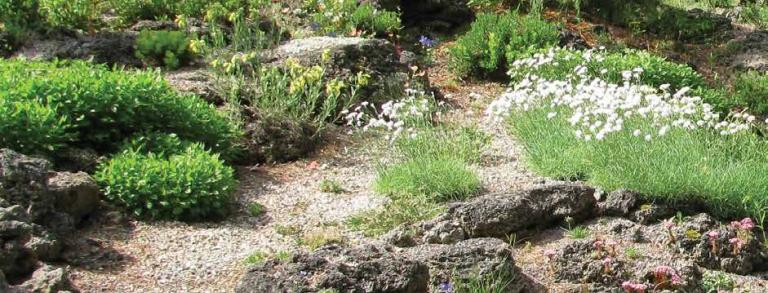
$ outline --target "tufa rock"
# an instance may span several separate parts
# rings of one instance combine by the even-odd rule
[[[48,191],[46,186],[51,163],[45,160],[29,157],[8,149],[0,149],[0,198],[4,199],[9,205],[20,205],[24,210],[28,211],[33,222],[42,221],[43,217],[53,211],[55,200]]]
[[[600,214],[607,216],[626,216],[638,206],[640,197],[639,193],[623,189],[608,193],[604,201],[598,203]]]
[[[61,292],[78,292],[71,284],[68,278],[69,272],[67,268],[58,268],[48,265],[44,265],[33,273],[30,279],[14,288],[18,292],[46,293]]]
[[[77,173],[63,172],[58,172],[48,179],[48,187],[50,191],[55,199],[55,207],[56,211],[67,213],[78,223],[84,217],[94,212],[99,204],[100,196],[99,188],[96,182],[87,173],[81,172]]]
[[[339,246],[326,246],[311,253],[294,256],[290,262],[284,263],[274,260],[269,261],[262,265],[249,269],[236,289],[236,293],[261,292],[315,292],[321,289],[336,289],[342,292],[391,292],[416,293],[427,292],[429,272],[425,264],[411,260],[396,252],[391,247],[370,245],[366,245],[353,248],[343,248]]]

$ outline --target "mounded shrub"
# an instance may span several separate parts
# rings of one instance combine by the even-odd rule
[[[226,214],[236,185],[233,169],[220,160],[218,155],[206,150],[202,144],[185,142],[172,135],[162,136],[155,135],[144,139],[135,140],[124,150],[100,166],[95,176],[108,200],[125,208],[138,217],[153,219],[199,220],[222,217]]]
[[[453,46],[449,48],[450,58],[450,66],[456,75],[461,77],[470,76],[486,76],[506,72],[506,65],[521,57],[526,57],[543,48],[547,48],[559,43],[559,30],[555,25],[531,16],[521,16],[511,12],[501,15],[485,13],[479,15],[467,33],[459,38]]]
[[[34,102],[55,112],[57,117],[66,120],[67,131],[72,137],[72,145],[92,148],[104,152],[114,151],[121,141],[137,132],[150,131],[176,132],[182,138],[201,142],[214,151],[219,152],[227,159],[237,155],[236,143],[241,138],[239,125],[223,112],[196,96],[177,94],[158,73],[151,71],[128,71],[117,69],[111,70],[104,66],[80,61],[68,62],[59,61],[45,62],[22,60],[0,60],[0,100],[4,103],[27,103]],[[27,141],[26,145],[44,145],[45,142]],[[28,140],[34,140],[39,136],[30,136]],[[13,149],[17,145],[7,145]],[[16,115],[21,119],[28,117]]]

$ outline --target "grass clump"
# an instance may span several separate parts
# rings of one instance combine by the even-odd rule
[[[705,272],[705,273],[702,279],[702,286],[705,292],[715,292],[732,291],[735,287],[735,283],[732,277],[731,277],[725,273],[716,271],[714,272]]]
[[[327,179],[325,179],[320,182],[320,186],[319,188],[321,192],[339,194],[344,192],[344,190],[340,184],[336,181]]]
[[[265,207],[262,204],[254,202],[249,204],[248,207],[249,214],[253,217],[258,217],[262,215],[265,211]]]
[[[362,231],[365,236],[372,237],[382,235],[402,224],[409,223],[415,223],[432,218],[444,211],[444,208],[439,204],[422,197],[412,197],[410,198],[402,198],[395,200],[389,202],[379,209],[369,211],[351,218],[347,224],[354,230]]]
[[[323,227],[314,229],[308,232],[303,235],[300,242],[311,250],[313,251],[323,246],[331,244],[344,244],[344,238],[341,232],[338,228],[334,227]]]
[[[466,164],[459,160],[453,159],[416,158],[384,168],[378,172],[378,177],[374,184],[374,191],[392,197],[398,197],[421,196],[439,202],[465,199],[477,192],[482,184],[474,173],[466,167]]]
[[[540,49],[556,45],[559,41],[559,31],[556,26],[533,16],[522,16],[511,12],[501,15],[486,13],[480,14],[472,24],[470,30],[464,35],[459,38],[453,46],[449,48],[450,60],[450,67],[458,77],[474,76],[481,77],[498,75],[506,72],[507,64],[517,59],[526,57]]]
[[[224,216],[229,209],[230,199],[236,184],[233,168],[224,165],[218,156],[205,149],[203,145],[198,143],[190,143],[186,147],[160,152],[145,151],[140,148],[129,147],[101,165],[95,175],[96,180],[102,188],[107,199],[116,204],[124,207],[138,217],[156,219],[200,220]]]
[[[190,62],[193,56],[192,52],[189,48],[190,40],[183,31],[149,31],[145,30],[140,32],[136,42],[136,56],[148,65],[155,66],[163,66],[169,69],[176,69]]]

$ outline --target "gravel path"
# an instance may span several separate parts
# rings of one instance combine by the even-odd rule
[[[361,234],[344,229],[343,221],[363,211],[382,206],[388,199],[375,195],[371,189],[375,174],[376,160],[388,147],[377,145],[376,141],[366,137],[352,142],[335,143],[311,159],[284,165],[238,169],[242,186],[236,196],[239,208],[235,214],[223,222],[213,223],[150,222],[128,221],[93,224],[76,237],[85,243],[76,250],[88,261],[73,267],[73,283],[84,292],[232,292],[246,267],[244,260],[255,251],[271,253],[307,250],[300,243],[301,235],[330,227],[339,231],[344,242],[350,245],[367,241]],[[523,168],[518,156],[520,148],[499,123],[487,123],[482,116],[482,107],[502,89],[499,84],[482,84],[463,87],[447,95],[446,99],[458,109],[445,116],[465,124],[477,124],[494,138],[486,151],[482,164],[473,167],[481,178],[486,192],[494,192],[523,187],[535,183],[539,179]],[[338,182],[345,191],[340,194],[323,193],[319,189],[319,184],[324,178]],[[254,201],[265,206],[266,212],[260,217],[249,216],[246,206]]]

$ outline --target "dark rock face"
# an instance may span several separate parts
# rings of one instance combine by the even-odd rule
[[[596,204],[594,189],[581,184],[556,182],[538,186],[525,190],[511,193],[497,194],[480,197],[448,212],[454,219],[458,219],[467,235],[472,238],[481,237],[502,237],[521,230],[544,226],[554,223],[563,221],[566,217],[570,217],[577,221],[585,220],[594,215]]]
[[[254,292],[313,292],[321,289],[332,288],[345,292],[427,292],[429,273],[426,265],[406,258],[395,252],[389,247],[367,245],[353,248],[344,248],[337,246],[327,246],[312,253],[295,256],[289,263],[280,263],[274,260],[257,267],[250,269],[235,291],[239,293]]]
[[[32,274],[39,261],[55,261],[61,259],[63,247],[61,237],[72,232],[76,223],[86,216],[95,211],[99,203],[100,197],[98,186],[87,173],[52,172],[48,161],[25,156],[8,149],[0,149],[0,273],[13,284],[23,283],[10,289],[19,292],[55,292],[71,290],[65,269],[51,267],[44,265]],[[31,275],[31,279],[22,282]]]
[[[559,182],[550,182],[522,190],[510,192],[485,195],[464,203],[458,203],[449,207],[448,211],[434,219],[411,226],[400,227],[389,234],[384,240],[394,245],[401,243],[440,243],[444,244],[455,243],[465,239],[487,237],[503,238],[510,234],[537,228],[546,227],[555,223],[562,222],[568,217],[576,221],[581,221],[594,216],[597,211],[597,201],[594,195],[595,189],[579,183]],[[401,238],[392,238],[390,234],[405,233],[397,230],[409,230],[415,241],[406,241]],[[392,240],[397,239],[397,243]]]
[[[598,204],[601,214],[607,216],[626,216],[638,206],[640,199],[638,193],[627,190],[618,190],[613,192],[608,193],[606,199]]]
[[[428,244],[408,249],[405,253],[415,260],[427,264],[430,274],[430,283],[434,291],[438,291],[440,284],[448,284],[455,283],[457,278],[467,279],[482,276],[498,276],[505,273],[507,285],[504,292],[531,292],[526,290],[528,284],[522,277],[515,266],[511,247],[503,241],[493,238],[478,238],[462,241],[454,245],[438,244]]]
[[[2,273],[8,278],[14,280],[22,277],[33,270],[37,260],[36,257],[30,249],[25,246],[32,234],[32,226],[29,222],[28,216],[21,206],[16,205],[11,207],[0,207],[0,273]]]
[[[252,292],[315,292],[322,289],[335,289],[341,292],[440,292],[440,286],[451,286],[470,279],[504,276],[503,281],[507,292],[544,292],[542,288],[535,287],[527,277],[519,271],[515,264],[510,246],[501,240],[490,238],[481,238],[463,241],[453,245],[435,244],[428,244],[406,249],[402,249],[386,245],[364,245],[351,248],[343,248],[335,245],[323,247],[311,253],[294,256],[291,261],[284,263],[274,260],[253,268],[248,271],[235,291],[239,293]]]
[[[32,41],[31,45],[20,49],[16,54],[32,59],[37,59],[50,60],[55,58],[64,59],[82,59],[86,60],[91,59],[97,63],[104,63],[110,65],[125,65],[137,67],[142,65],[141,61],[136,58],[134,54],[134,45],[136,37],[136,33],[124,32],[100,32],[92,36],[85,35],[73,36],[61,36],[55,37],[41,41]]]
[[[467,5],[468,1],[464,0],[381,0],[375,1],[381,7],[388,10],[400,10],[402,13],[401,17],[403,24],[407,27],[420,27],[428,29],[430,31],[438,31],[447,32],[457,28],[464,24],[471,23],[474,19],[474,15],[471,9]]]
[[[731,66],[739,70],[755,70],[761,72],[768,72],[768,32],[764,31],[756,31],[750,33],[744,38],[734,40],[729,43],[729,47],[736,48],[735,52],[729,54],[731,61]]]
[[[70,272],[65,268],[57,268],[52,266],[44,265],[34,272],[29,280],[18,286],[13,286],[13,290],[17,290],[14,292],[38,292],[42,293],[53,292],[79,292],[73,288],[68,278]]]
[[[94,212],[99,204],[100,196],[99,188],[96,182],[87,173],[81,172],[77,173],[63,172],[59,172],[48,179],[48,187],[56,201],[55,208],[57,211],[65,213],[71,216],[75,222],[78,222],[84,217]]]
[[[9,205],[20,205],[22,208],[30,213],[31,221],[36,222],[44,220],[45,216],[53,211],[55,202],[47,188],[47,181],[50,169],[50,163],[46,160],[28,157],[8,149],[0,149],[0,198],[4,199]]]

